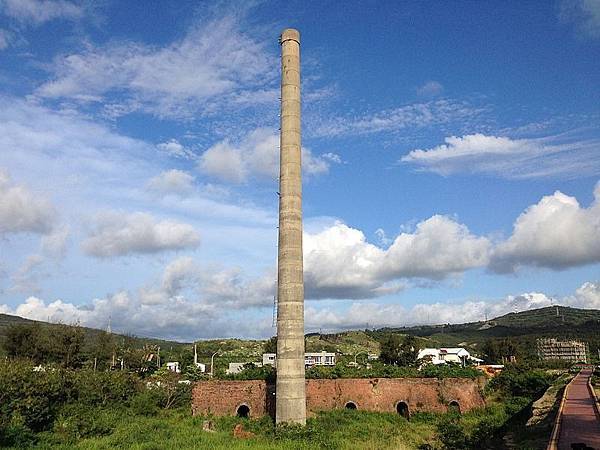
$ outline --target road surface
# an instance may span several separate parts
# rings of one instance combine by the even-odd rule
[[[594,404],[595,400],[588,387],[588,381],[593,371],[588,369],[582,370],[570,384],[567,391],[563,409],[558,442],[558,450],[572,450],[572,444],[583,443],[596,450],[600,450],[600,419],[597,415]]]

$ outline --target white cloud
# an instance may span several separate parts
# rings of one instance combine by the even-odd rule
[[[442,93],[444,89],[443,85],[437,81],[431,80],[426,82],[421,86],[417,88],[417,95],[424,97],[434,97]]]
[[[471,268],[485,266],[488,261],[491,244],[487,238],[475,236],[469,232],[467,227],[446,216],[436,215],[416,225],[415,233],[401,233],[394,241],[386,252],[381,271],[385,277],[420,277],[436,279],[441,279],[450,274],[459,273]]]
[[[594,190],[595,201],[587,208],[582,208],[576,199],[557,191],[552,195],[543,197],[537,204],[531,206],[520,215],[515,222],[513,232],[509,239],[499,244],[493,253],[491,268],[500,272],[510,272],[521,266],[527,265],[560,269],[586,264],[600,262],[600,182]]]
[[[0,236],[9,233],[29,232],[34,233],[47,233],[51,231],[54,222],[55,212],[54,208],[48,200],[38,194],[34,193],[22,185],[17,185],[12,182],[7,172],[0,169]]]
[[[188,194],[194,189],[194,177],[185,171],[174,169],[165,171],[150,180],[147,185],[148,189],[163,194],[170,194],[183,195]]]
[[[332,152],[330,152],[323,154],[322,157],[323,158],[332,162],[332,163],[341,164],[343,163],[343,161],[340,155],[337,154]]]
[[[23,303],[13,309],[5,307],[7,313],[35,320],[68,323],[79,323],[80,325],[105,329],[110,318],[113,331],[124,333],[133,333],[144,336],[161,337],[182,340],[190,340],[197,337],[207,337],[226,336],[234,331],[236,325],[240,327],[241,332],[244,328],[243,324],[234,324],[214,312],[214,308],[198,303],[179,298],[175,298],[165,304],[149,306],[145,305],[124,290],[111,295],[93,300],[89,305],[77,305],[59,300],[48,302],[36,297],[30,297]]]
[[[479,173],[509,178],[569,177],[600,174],[600,141],[595,140],[565,143],[558,142],[557,136],[541,139],[512,139],[507,137],[487,136],[480,133],[461,137],[452,136],[445,139],[446,143],[429,149],[416,149],[401,158],[402,162],[416,165],[423,170],[445,175],[460,173]]]
[[[178,158],[192,160],[197,159],[197,155],[189,149],[185,147],[175,139],[170,140],[162,143],[156,144],[158,149],[173,157]]]
[[[585,37],[596,38],[600,37],[600,1],[596,0],[561,0],[560,19],[566,22],[575,24],[579,33]]]
[[[227,182],[236,183],[244,183],[251,177],[276,179],[279,174],[279,138],[273,129],[266,128],[259,128],[252,131],[235,146],[228,140],[224,140],[212,146],[201,155],[199,163],[199,169],[206,174]],[[326,157],[313,155],[307,148],[302,148],[302,162],[303,170],[306,175],[316,175],[327,173],[331,162],[335,163],[339,156],[328,152]]]
[[[98,215],[93,228],[89,235],[82,243],[82,247],[87,254],[98,257],[107,257],[133,254],[154,253],[172,250],[194,249],[199,246],[200,239],[199,235],[191,225],[168,220],[157,221],[154,217],[149,214],[140,212],[125,214],[117,212],[106,212]]]
[[[225,140],[216,144],[203,153],[200,158],[199,169],[206,174],[227,182],[240,183],[246,180],[247,176],[247,170],[242,159],[243,151],[230,145],[229,141]]]
[[[37,25],[56,19],[63,19],[74,20],[83,17],[84,12],[82,7],[74,3],[62,0],[2,0],[0,4],[3,8],[3,13],[8,16],[23,22],[31,23]]]
[[[61,205],[61,211],[75,211],[74,216],[81,216],[82,208],[88,214],[101,208],[122,207],[123,203],[134,202],[137,209],[142,201],[149,210],[161,207],[163,214],[191,214],[197,219],[208,218],[228,223],[261,224],[270,226],[277,221],[271,211],[258,208],[242,198],[228,198],[226,190],[217,186],[205,185],[191,195],[157,203],[155,196],[148,196],[142,188],[152,176],[164,169],[163,164],[167,162],[162,151],[157,153],[153,144],[119,134],[105,125],[93,122],[73,111],[54,111],[11,97],[0,97],[0,167],[8,167],[13,175],[25,180],[38,192],[42,192],[52,186],[53,199]]]
[[[56,60],[54,67],[55,78],[41,85],[37,91],[38,96],[52,98],[68,98],[85,101],[102,101],[110,106],[113,113],[124,112],[140,109],[161,116],[191,118],[198,113],[212,114],[223,108],[239,108],[243,105],[238,100],[258,91],[262,91],[276,80],[277,69],[276,59],[265,51],[264,45],[249,35],[242,34],[234,17],[227,17],[222,19],[200,24],[194,27],[180,40],[162,48],[133,43],[118,43],[99,48],[89,46],[84,52],[67,55]],[[115,101],[117,107],[111,107],[111,96],[117,93],[121,94]],[[253,102],[260,101],[260,97],[253,96]]]
[[[256,279],[247,279],[239,269],[201,266],[187,255],[174,260],[166,266],[159,281],[152,286],[141,288],[136,293],[121,291],[86,304],[78,305],[60,300],[47,303],[39,298],[31,296],[23,303],[13,308],[0,304],[0,311],[36,320],[79,324],[104,329],[111,316],[113,330],[121,332],[132,332],[140,335],[192,340],[201,337],[250,336],[265,335],[266,323],[248,317],[247,311],[233,319],[231,315],[232,311],[272,306],[276,274],[270,271]]]
[[[471,268],[484,267],[488,261],[491,244],[487,238],[472,235],[466,227],[445,216],[434,216],[416,225],[415,233],[402,233],[395,238],[389,248],[385,249],[367,242],[363,232],[338,222],[315,234],[304,233],[304,257],[307,298],[369,298],[393,293],[406,287],[405,279],[420,278],[440,280],[448,276],[461,273]]]
[[[216,305],[220,308],[241,309],[272,305],[274,292],[276,275],[272,270],[257,278],[249,279],[243,274],[242,270],[236,267],[223,268],[197,264],[191,257],[185,256],[177,259],[168,264],[163,273],[161,282],[156,286],[146,287],[139,290],[139,298],[143,304],[160,304],[168,302],[172,298],[181,297],[186,295],[197,298],[207,305]]]
[[[321,136],[358,135],[385,132],[395,132],[409,128],[423,128],[459,122],[463,125],[481,114],[482,110],[467,103],[446,99],[441,99],[433,101],[411,104],[395,108],[362,115],[357,117],[335,117],[331,119],[321,121],[308,128],[313,135]]]

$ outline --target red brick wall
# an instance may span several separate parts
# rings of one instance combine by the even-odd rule
[[[249,407],[251,417],[260,417],[268,414],[272,415],[274,410],[274,386],[268,384],[262,380],[238,381],[205,381],[195,383],[192,393],[192,410],[194,415],[200,414],[229,415],[236,415],[238,407],[243,404]]]
[[[320,410],[343,408],[350,401],[356,404],[358,409],[385,412],[396,412],[396,404],[402,400],[408,405],[411,413],[419,411],[436,412],[445,412],[450,401],[457,401],[462,412],[467,411],[475,407],[481,407],[485,405],[481,392],[481,380],[454,378],[450,379],[418,378],[379,378],[377,379],[350,379],[306,380],[307,410],[309,416]],[[258,417],[267,414],[273,415],[275,398],[274,387],[261,380],[251,381],[215,381],[199,382],[194,385],[192,400],[193,414],[235,415],[239,406],[243,404],[249,406],[251,417]]]

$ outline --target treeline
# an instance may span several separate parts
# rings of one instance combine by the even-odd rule
[[[73,369],[87,368],[97,370],[123,369],[140,373],[151,373],[159,368],[159,361],[179,361],[182,369],[193,363],[193,353],[190,346],[164,347],[154,344],[145,343],[133,336],[123,336],[97,330],[92,332],[76,325],[56,324],[49,325],[33,322],[14,324],[6,329],[2,345],[4,352],[9,359],[27,359],[38,365],[50,364]]]

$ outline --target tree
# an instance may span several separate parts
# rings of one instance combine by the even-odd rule
[[[51,332],[51,339],[48,339],[49,347],[49,357],[52,361],[59,362],[63,367],[72,368],[80,366],[82,358],[82,351],[84,340],[84,331],[80,326],[60,324],[52,327]],[[47,329],[44,331],[48,332],[51,330]]]
[[[411,335],[405,336],[405,338],[401,346],[401,350],[400,357],[398,363],[402,366],[412,366],[416,364],[419,349],[418,348],[417,341],[415,337]]]
[[[385,363],[401,366],[411,366],[415,364],[418,353],[418,349],[416,340],[414,336],[409,335],[404,338],[397,334],[389,334],[381,343],[380,359]]]
[[[498,363],[502,362],[503,358],[507,361],[511,361],[511,357],[516,357],[520,356],[521,352],[517,343],[513,340],[509,338],[504,338],[500,339],[488,339],[484,344],[482,349],[488,361],[494,363]]]
[[[380,359],[387,364],[392,364],[397,365],[401,349],[402,341],[401,337],[397,334],[390,334],[385,337],[381,343]]]
[[[266,341],[263,347],[264,353],[277,353],[277,338],[278,337],[274,336],[272,337]]]
[[[7,328],[4,346],[8,356],[15,358],[27,358],[32,360],[38,364],[44,362],[47,357],[47,335],[43,331],[40,323],[25,323],[23,324],[15,324],[11,325]]]

